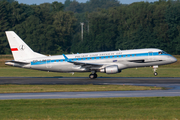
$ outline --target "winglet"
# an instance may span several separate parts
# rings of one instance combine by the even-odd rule
[[[69,59],[63,54],[62,53],[63,57],[64,55],[65,61],[69,62]]]

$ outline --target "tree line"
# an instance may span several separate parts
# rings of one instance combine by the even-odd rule
[[[123,5],[117,0],[90,0],[85,3],[80,3],[75,0],[66,0],[64,4],[56,1],[52,3],[45,3],[38,5],[32,5],[20,4],[16,1],[12,0],[0,0],[0,54],[10,54],[9,46],[4,31],[11,30],[15,31],[34,51],[44,54],[80,53],[89,52],[104,51],[142,48],[160,48],[171,54],[180,54],[180,1],[170,1],[161,0],[152,3],[146,2],[138,2],[127,5]],[[83,40],[81,37],[81,29],[80,22],[84,23],[83,30],[84,28]]]

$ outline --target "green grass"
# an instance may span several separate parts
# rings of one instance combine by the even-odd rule
[[[0,93],[19,93],[36,92],[69,92],[86,91],[121,91],[138,90],[158,90],[163,89],[165,88],[157,87],[153,87],[139,86],[119,85],[0,85]]]
[[[16,120],[14,119],[21,120],[49,120],[64,119],[62,120],[69,119],[95,119],[102,120],[100,119],[125,120],[175,120],[180,119],[180,97],[152,97],[150,98],[103,98],[81,99],[64,99],[32,100],[1,100],[0,105],[0,112],[1,120]]]
[[[88,77],[90,73],[91,72],[80,73],[76,73],[73,75],[70,73],[64,73],[48,72],[35,70],[19,68],[11,67],[1,67],[0,70],[0,77]],[[155,77],[153,74],[153,69],[149,67],[145,68],[136,68],[126,69],[121,72],[122,73],[113,74],[97,73],[98,75],[98,77]],[[163,68],[159,68],[157,72],[158,72],[158,76],[157,77],[180,77],[180,68],[175,68],[165,67]]]
[[[14,59],[13,58],[13,56],[11,55],[0,55],[0,67],[7,67],[9,66],[5,65],[5,61],[10,60]]]

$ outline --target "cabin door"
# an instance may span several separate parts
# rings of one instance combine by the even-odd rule
[[[153,52],[148,52],[148,59],[149,61],[153,61]]]
[[[49,59],[50,60],[46,60],[46,68],[51,68],[52,66],[51,60]]]

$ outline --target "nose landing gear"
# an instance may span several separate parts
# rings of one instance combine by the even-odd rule
[[[157,76],[158,74],[156,71],[158,67],[159,66],[153,66],[154,72],[154,76]]]
[[[156,72],[154,72],[154,76],[157,76],[159,74]]]

